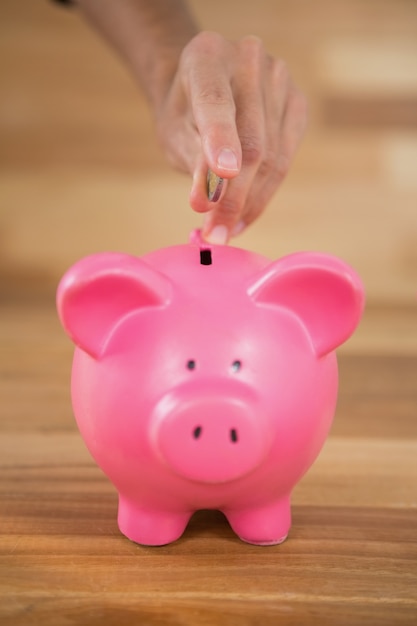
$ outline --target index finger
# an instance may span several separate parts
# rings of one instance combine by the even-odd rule
[[[226,50],[231,44],[215,33],[200,33],[187,48],[187,56],[184,61],[188,83],[188,88],[194,122],[201,138],[202,148],[209,167],[220,177],[231,178],[237,175],[240,169],[242,156],[240,142],[235,120],[236,110],[230,79],[230,50]]]

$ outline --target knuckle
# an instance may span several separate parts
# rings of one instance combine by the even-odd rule
[[[258,36],[252,35],[247,35],[240,40],[240,44],[241,48],[245,50],[249,53],[253,53],[258,54],[264,52],[264,48],[262,40]]]
[[[288,175],[290,167],[290,160],[285,154],[281,154],[278,158],[275,164],[274,172],[273,177],[279,182],[285,178]]]
[[[233,223],[240,214],[241,212],[241,204],[234,195],[230,196],[227,193],[222,200],[218,207],[217,214],[222,223]]]
[[[189,53],[201,53],[210,54],[216,52],[218,52],[224,41],[221,35],[215,32],[205,30],[199,32],[196,36],[192,38],[185,48]]]
[[[227,57],[226,50],[228,43],[220,34],[208,31],[202,31],[195,36],[185,47],[182,52],[180,61],[184,82],[187,92],[191,93],[192,101],[197,105],[234,105],[230,83],[227,72],[220,71],[224,66],[223,60]]]
[[[262,161],[258,169],[258,175],[263,178],[266,178],[271,181],[275,181],[277,184],[283,180],[288,174],[290,165],[289,159],[284,154],[277,155],[275,151],[268,151],[267,155]]]
[[[228,105],[232,105],[233,101],[231,97],[230,91],[223,86],[219,84],[215,85],[211,84],[209,85],[203,86],[196,92],[195,97],[195,104],[204,104],[220,106]]]
[[[241,136],[240,139],[241,140],[242,156],[243,162],[247,165],[258,165],[262,161],[264,156],[264,152],[260,138],[255,136]]]
[[[200,67],[204,67],[208,59],[213,59],[227,56],[227,48],[228,42],[218,33],[207,31],[201,31],[196,35],[186,44],[182,50],[179,61],[179,66],[182,72],[186,75],[192,75]]]
[[[267,60],[267,55],[262,40],[254,35],[250,35],[241,39],[239,45],[241,56],[245,63],[246,68],[253,72],[260,69]]]
[[[272,151],[267,151],[266,155],[261,162],[258,169],[258,175],[262,177],[269,177],[274,171],[276,166],[277,158],[276,153]]]

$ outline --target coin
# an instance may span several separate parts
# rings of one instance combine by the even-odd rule
[[[211,202],[216,202],[220,197],[224,181],[224,179],[220,177],[215,174],[209,169],[207,175],[207,188],[208,200]]]

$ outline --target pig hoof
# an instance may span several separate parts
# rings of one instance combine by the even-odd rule
[[[169,544],[175,541],[181,537],[188,523],[191,513],[177,513],[146,510],[142,509],[135,505],[120,499],[118,517],[119,530],[130,540],[141,545],[152,546],[160,546]]]

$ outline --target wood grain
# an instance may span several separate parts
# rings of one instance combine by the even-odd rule
[[[121,535],[117,527],[117,493],[89,457],[72,417],[69,396],[69,377],[72,347],[58,326],[52,300],[26,297],[24,303],[11,299],[1,307],[0,380],[1,413],[0,464],[2,479],[0,486],[0,619],[9,626],[93,624],[188,624],[192,625],[315,624],[414,624],[417,613],[417,356],[392,354],[388,351],[379,354],[345,353],[340,355],[340,389],[338,409],[332,432],[317,462],[293,492],[293,526],[288,540],[279,547],[261,548],[243,544],[232,532],[221,512],[203,511],[195,514],[182,538],[168,547],[148,548],[135,545]],[[383,334],[378,345],[384,346]]]

